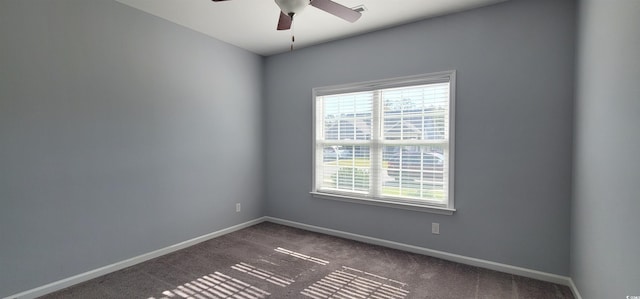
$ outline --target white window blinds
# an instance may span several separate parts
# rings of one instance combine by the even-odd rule
[[[417,76],[372,82],[314,89],[314,188],[311,192],[332,195],[339,195],[368,200],[377,200],[399,204],[453,208],[452,143],[453,99],[454,71],[436,74]]]

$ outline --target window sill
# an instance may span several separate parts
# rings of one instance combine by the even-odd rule
[[[334,200],[352,203],[363,204],[385,207],[401,209],[422,212],[444,215],[452,215],[457,210],[448,208],[415,204],[396,202],[379,199],[364,198],[352,196],[334,194],[317,192],[309,192],[314,197],[324,199]]]

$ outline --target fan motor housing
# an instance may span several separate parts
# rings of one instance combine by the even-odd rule
[[[294,14],[299,14],[303,9],[309,5],[311,1],[309,0],[275,0],[276,4],[278,5],[282,12],[288,15]]]

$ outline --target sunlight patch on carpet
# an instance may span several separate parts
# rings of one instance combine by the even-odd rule
[[[184,298],[189,299],[211,299],[234,298],[242,298],[255,299],[268,297],[270,293],[260,289],[242,281],[226,275],[219,272],[215,272],[179,286],[172,290],[161,292],[165,296],[158,299]],[[147,299],[155,299],[155,297],[151,297]]]
[[[302,291],[301,294],[315,299],[340,298],[356,299],[357,298],[396,299],[402,299],[407,297],[410,292],[403,288],[408,284],[402,282],[349,267],[342,267],[342,270],[336,270]]]
[[[236,270],[253,276],[258,278],[280,286],[285,287],[296,281],[292,279],[279,275],[273,273],[253,266],[249,264],[243,262],[230,267]]]
[[[316,263],[321,265],[325,265],[329,264],[329,261],[324,260],[296,252],[279,247],[274,250],[277,252],[289,255],[293,257],[305,260]]]

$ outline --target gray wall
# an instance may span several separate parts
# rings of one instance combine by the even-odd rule
[[[0,6],[0,298],[231,226],[263,215],[262,146],[262,58],[113,1],[37,1],[3,0]],[[243,203],[243,213],[235,213],[235,202]]]
[[[571,275],[583,298],[623,298],[640,295],[640,198],[640,133],[640,0],[584,0],[580,2],[576,110],[576,124],[573,215],[572,220]]]
[[[267,158],[267,215],[355,233],[562,275],[569,274],[569,254],[574,70],[575,2],[552,0],[515,0],[492,6],[424,21],[275,56],[268,57],[265,62]],[[311,189],[312,127],[311,91],[313,87],[457,69],[456,178],[456,214],[446,216],[312,198],[308,193]],[[431,221],[441,223],[441,235],[430,234]]]
[[[583,0],[580,5],[573,182],[573,203],[570,207],[571,193],[575,16],[577,8],[573,0],[517,0],[270,57],[263,66],[263,58],[112,1],[9,1],[0,2],[0,296],[10,295],[262,216],[267,215],[573,277],[584,298],[606,298],[640,294],[640,261],[637,257],[640,203],[637,199],[640,161],[637,156],[640,103],[640,59],[640,4],[633,0]],[[457,69],[456,212],[452,217],[311,198],[311,91],[313,87],[441,71]],[[429,234],[430,222],[441,222],[441,236]],[[234,203],[243,202],[243,213],[235,214]]]

